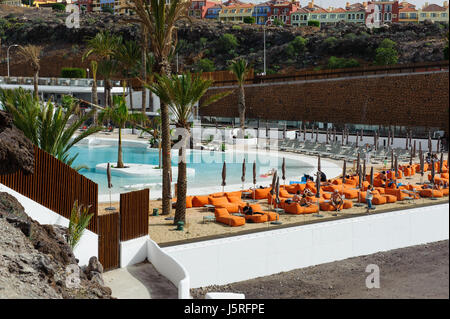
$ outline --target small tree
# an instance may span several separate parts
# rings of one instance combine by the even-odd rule
[[[201,72],[211,72],[215,71],[215,69],[214,62],[209,59],[205,58],[200,60],[199,60],[196,65],[195,70]]]
[[[286,54],[290,56],[291,57],[297,57],[304,53],[306,49],[307,39],[304,38],[300,36],[297,36],[294,40],[290,42],[286,48]]]
[[[231,64],[230,69],[234,74],[237,80],[239,86],[238,101],[238,109],[240,120],[240,126],[239,137],[242,138],[244,137],[245,127],[245,113],[246,109],[245,98],[244,84],[250,70],[247,61],[242,59],[236,61]]]
[[[245,18],[244,16],[243,22],[249,24],[254,24],[256,21],[255,17],[251,16],[246,16]]]
[[[284,24],[282,21],[277,18],[276,17],[273,21],[273,25],[278,26],[283,26]]]
[[[309,20],[308,22],[308,26],[320,27],[320,21],[316,20]]]
[[[76,200],[73,205],[69,222],[67,240],[68,243],[72,249],[72,250],[76,247],[80,240],[85,230],[94,214],[89,213],[90,206],[86,207],[82,205],[78,205],[78,200]]]
[[[232,50],[236,49],[238,46],[238,41],[236,37],[232,34],[228,33],[226,33],[219,38],[218,43],[218,49],[222,52],[227,53]]]
[[[86,78],[86,70],[82,68],[76,68],[66,67],[61,69],[61,77],[64,78]]]
[[[64,12],[66,7],[64,4],[60,3],[56,3],[52,5],[52,10],[57,11],[59,11]]]
[[[398,60],[398,53],[396,49],[396,43],[393,41],[389,39],[384,39],[376,50],[375,60],[375,64],[380,65],[386,65],[397,64]]]
[[[102,5],[101,10],[103,13],[107,13],[114,14],[114,11],[112,7],[108,6],[103,6]]]
[[[102,123],[105,120],[110,120],[117,126],[119,130],[118,145],[118,151],[117,168],[124,168],[123,160],[122,155],[122,136],[121,131],[125,126],[126,122],[138,123],[147,121],[147,117],[140,112],[136,113],[130,113],[126,104],[125,98],[122,96],[113,96],[113,103],[112,107],[104,109],[99,115],[99,119]]]

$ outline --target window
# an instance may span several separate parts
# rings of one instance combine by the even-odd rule
[[[392,12],[392,5],[385,5],[385,12]]]
[[[447,17],[447,14],[445,13],[441,13],[441,17],[443,18]]]
[[[351,20],[351,14],[348,14],[348,19]]]
[[[425,13],[421,13],[420,16],[423,17],[427,17],[427,14]]]
[[[431,17],[435,18],[436,16],[437,18],[437,14],[435,13],[431,13]]]
[[[228,13],[228,9],[226,9],[225,8],[224,13]]]
[[[352,14],[352,18],[354,21],[355,17],[355,14]]]
[[[317,19],[317,15],[312,15],[311,18],[313,19]]]
[[[336,18],[336,14],[330,14],[330,19],[335,19]]]
[[[417,13],[410,13],[410,19],[417,19]]]
[[[236,9],[232,9],[231,12],[231,13],[235,13],[236,11]]]
[[[345,16],[347,15],[343,14],[339,14],[338,18],[339,17],[341,19],[345,19]]]
[[[407,14],[405,13],[400,13],[400,19],[407,19]]]
[[[243,13],[244,9],[240,9],[239,12],[239,13]]]
[[[326,20],[327,16],[328,15],[324,14],[319,17],[324,20],[325,18]]]

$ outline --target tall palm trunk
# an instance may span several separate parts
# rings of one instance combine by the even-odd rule
[[[117,168],[123,168],[124,166],[122,156],[122,136],[121,131],[122,127],[120,125],[119,127],[119,133],[118,150],[118,155]]]
[[[185,222],[186,208],[187,179],[186,164],[186,153],[185,149],[186,145],[186,139],[183,146],[179,151],[178,175],[177,180],[177,198],[175,215],[174,220],[174,224],[176,224],[180,221]]]
[[[240,83],[239,86],[238,108],[239,112],[240,122],[240,131],[239,136],[240,138],[244,138],[245,132],[245,108],[246,110],[245,103],[245,93],[243,83]]]
[[[112,106],[111,91],[111,82],[109,79],[105,79],[105,85],[104,89],[105,99],[105,105],[106,107],[110,107]]]
[[[143,38],[142,43],[143,48],[142,53],[142,80],[146,82],[147,78],[147,54],[148,40],[145,26],[141,23],[142,34]],[[145,114],[146,110],[146,89],[144,86],[142,89],[142,113]],[[151,97],[151,92],[150,95]]]
[[[39,96],[38,91],[38,84],[39,72],[39,68],[38,68],[33,71],[35,71],[34,74],[34,78],[33,82],[34,88],[34,95],[37,100]]]
[[[170,214],[171,210],[171,183],[170,179],[171,165],[171,148],[170,127],[169,108],[168,104],[161,102],[160,105],[161,114],[162,148],[163,159],[162,194],[162,214],[165,215]],[[158,73],[162,75],[170,75],[170,64],[165,58],[157,64],[158,68]]]

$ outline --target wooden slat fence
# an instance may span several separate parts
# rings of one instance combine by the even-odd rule
[[[144,189],[142,190],[120,194],[120,240],[124,241],[148,235],[149,217],[149,189]]]
[[[436,71],[442,69],[449,69],[449,61],[439,61],[435,62],[428,62],[405,64],[401,64],[382,66],[370,66],[342,69],[306,70],[288,74],[277,74],[262,76],[251,73],[247,78],[246,84],[254,84],[274,82],[296,81],[335,78],[357,76],[364,76],[380,74],[403,73],[409,73],[431,71]],[[213,86],[228,86],[237,84],[236,79],[228,75],[226,76],[215,72],[211,72],[203,76],[206,78],[215,80]],[[227,72],[225,71],[217,71],[220,72]]]
[[[66,218],[70,219],[71,210],[75,201],[78,200],[78,203],[86,206],[90,205],[90,211],[94,216],[87,228],[97,234],[98,196],[98,185],[80,174],[69,166],[65,164],[51,155],[35,146],[34,148],[35,156],[34,170],[33,174],[25,175],[20,171],[14,174],[0,175],[0,182],[15,191],[31,199]]]
[[[120,221],[119,212],[103,215],[98,216],[98,258],[103,267],[105,271],[117,268],[120,266],[119,257],[120,259],[119,243],[120,245],[119,231],[120,231],[119,227]]]

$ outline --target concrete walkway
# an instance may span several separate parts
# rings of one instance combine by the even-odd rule
[[[178,299],[178,292],[176,287],[168,280],[157,271],[151,263],[145,262],[139,264],[106,272],[103,274],[104,284],[112,289],[112,296],[121,299]]]

